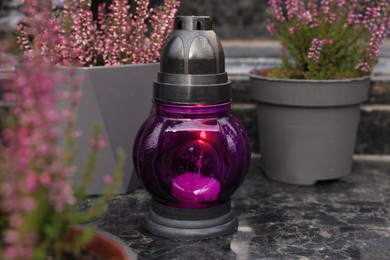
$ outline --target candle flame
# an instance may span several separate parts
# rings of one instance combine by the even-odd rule
[[[205,131],[201,131],[200,135],[201,139],[207,139],[206,132]]]

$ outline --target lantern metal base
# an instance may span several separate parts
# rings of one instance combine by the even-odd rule
[[[234,211],[231,207],[231,202],[229,201],[216,207],[210,208],[189,209],[179,208],[175,208],[163,205],[155,201],[152,201],[152,205],[144,222],[144,227],[152,234],[163,237],[176,240],[189,240],[206,239],[229,234],[236,232],[238,227],[238,219]]]

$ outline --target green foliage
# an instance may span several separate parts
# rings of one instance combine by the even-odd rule
[[[368,42],[367,35],[362,29],[354,30],[348,27],[342,27],[343,23],[339,21],[332,24],[322,22],[318,28],[311,28],[307,25],[302,27],[297,31],[292,34],[287,29],[295,25],[294,20],[281,25],[286,28],[278,30],[275,37],[283,43],[290,56],[283,56],[283,76],[288,78],[305,79],[339,79],[363,76],[367,73],[354,69],[359,61],[365,56]],[[314,38],[321,39],[333,39],[333,44],[326,45],[322,48],[319,61],[309,59],[308,56],[312,41]],[[281,76],[279,71],[274,74],[268,76]]]
[[[121,182],[121,178],[126,158],[124,151],[121,149],[117,149],[117,164],[113,176],[113,182],[107,186],[103,194],[96,199],[88,210],[82,212],[75,207],[69,206],[61,213],[56,212],[51,202],[47,201],[47,195],[43,194],[39,199],[41,208],[34,211],[35,215],[28,222],[37,227],[41,227],[41,230],[38,230],[41,240],[36,249],[36,253],[33,259],[45,259],[50,254],[56,259],[61,259],[62,252],[71,252],[78,255],[83,247],[93,239],[93,228],[90,226],[86,226],[86,230],[79,235],[74,237],[71,241],[68,240],[69,234],[69,227],[89,222],[94,219],[101,216],[105,212],[108,201],[115,193]],[[87,190],[92,179],[96,164],[99,159],[99,152],[100,148],[96,146],[92,146],[85,168],[81,173],[82,179],[81,185],[75,188],[74,192],[77,202],[81,202],[87,199]],[[69,135],[66,145],[71,152],[69,158],[65,158],[65,163],[73,162],[74,155],[75,151],[73,145],[73,140]],[[93,137],[93,142],[96,143],[101,139],[101,127],[96,124]]]

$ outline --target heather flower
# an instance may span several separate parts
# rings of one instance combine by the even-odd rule
[[[321,0],[320,8],[321,14],[325,16],[327,18],[325,19],[327,22],[331,22],[331,20],[335,18],[333,13],[331,12],[333,3],[333,0]]]
[[[88,140],[88,144],[94,149],[99,148],[103,148],[107,147],[107,143],[105,139],[101,138],[98,140],[96,140],[92,138]]]
[[[296,0],[268,0],[269,5],[272,12],[272,18],[267,30],[281,41],[289,55],[282,55],[283,65],[282,70],[277,70],[270,76],[281,77],[323,79],[346,78],[364,76],[370,73],[379,57],[380,45],[389,33],[390,27],[390,4],[388,0],[369,1],[347,0],[323,0],[319,1],[315,0],[302,1]]]
[[[31,26],[23,27],[19,40],[29,54],[27,61],[20,63],[3,97],[4,100],[12,104],[7,126],[1,135],[4,142],[0,155],[0,207],[1,211],[0,234],[2,238],[0,245],[0,259],[18,260],[23,259],[43,259],[48,256],[58,259],[63,248],[76,248],[83,245],[65,242],[67,237],[67,228],[71,225],[78,224],[97,216],[108,197],[117,186],[123,164],[123,154],[119,154],[119,166],[106,195],[102,196],[90,212],[78,213],[74,209],[77,200],[85,198],[85,190],[90,183],[86,182],[79,188],[73,188],[73,178],[77,169],[72,165],[75,152],[73,145],[74,139],[81,134],[74,130],[75,120],[75,110],[81,94],[78,87],[80,81],[72,70],[67,76],[53,69],[49,61],[63,62],[62,57],[55,54],[58,43],[69,42],[66,38],[58,32],[60,28],[51,15],[51,7],[35,0],[27,0],[23,11],[27,14]],[[93,139],[96,144],[93,148],[82,178],[88,180],[93,171],[99,149],[105,146],[105,141],[101,139],[98,127]],[[56,91],[59,82],[66,82],[71,86],[68,91]],[[67,102],[69,109],[60,111],[57,107],[57,102]],[[27,42],[29,34],[36,35],[33,42]],[[75,52],[65,52],[71,57]]]
[[[280,21],[284,21],[285,19],[283,12],[282,6],[282,0],[269,0],[268,3],[271,8],[273,16],[276,20]]]
[[[276,31],[276,24],[274,23],[270,23],[272,24],[267,25],[267,31],[271,34],[269,35],[274,35],[274,34]]]
[[[32,56],[31,45],[28,35],[33,34],[38,44],[41,55],[52,63],[66,66],[71,65],[80,66],[113,65],[158,62],[161,49],[164,41],[172,29],[174,16],[180,3],[176,0],[165,0],[161,7],[149,8],[149,0],[135,0],[135,14],[129,14],[130,7],[127,0],[115,0],[108,8],[110,12],[106,12],[106,5],[101,5],[98,9],[98,20],[94,21],[90,6],[90,1],[64,0],[62,14],[57,16],[51,16],[51,9],[35,6],[31,12],[27,13],[27,18],[25,22],[28,25],[36,24],[36,30],[31,32],[27,26],[18,26],[18,40],[20,47],[26,55]],[[55,37],[50,38],[46,37],[48,28],[55,32]],[[149,21],[150,27],[146,26]]]
[[[318,61],[320,58],[320,54],[322,49],[324,45],[328,44],[332,44],[332,40],[331,39],[327,39],[321,40],[315,38],[312,42],[309,51],[308,58],[314,61]]]
[[[0,185],[0,192],[2,200],[2,209],[9,215],[12,220],[10,227],[5,231],[6,243],[4,254],[8,259],[27,259],[32,257],[33,245],[37,242],[36,237],[32,230],[22,226],[26,225],[24,219],[38,210],[37,205],[43,201],[36,195],[45,190],[49,196],[46,199],[55,205],[56,212],[61,213],[66,205],[73,205],[75,201],[72,191],[68,188],[71,184],[71,176],[65,176],[66,168],[57,168],[55,172],[50,166],[54,160],[61,160],[62,155],[61,151],[56,144],[59,140],[59,136],[54,134],[55,129],[62,120],[60,114],[56,112],[56,98],[54,94],[54,89],[58,81],[62,79],[61,75],[52,72],[44,62],[39,63],[33,62],[25,63],[15,76],[14,83],[11,87],[12,95],[5,96],[6,101],[14,103],[17,109],[10,110],[14,117],[18,119],[18,124],[12,128],[6,129],[3,134],[5,139],[9,145],[4,148],[5,175],[3,177],[3,181]],[[48,182],[39,180],[50,178],[54,181]],[[23,232],[20,230],[30,230]]]
[[[299,18],[305,11],[305,4],[303,0],[286,0],[286,4],[287,14],[288,19],[293,19],[291,18],[297,17]]]
[[[317,5],[318,0],[308,0],[308,10],[307,10],[313,17],[317,17],[319,13],[318,8],[318,3]]]
[[[3,241],[0,245],[0,258],[12,260],[27,259],[43,259],[42,256],[51,256],[59,258],[57,254],[66,247],[71,248],[80,246],[65,242],[68,226],[76,224],[95,216],[101,212],[101,208],[117,186],[124,160],[122,154],[118,154],[120,159],[119,167],[114,177],[105,177],[106,184],[110,184],[107,195],[100,198],[100,202],[91,209],[91,213],[78,213],[73,210],[77,199],[83,199],[88,182],[83,184],[80,188],[74,189],[73,184],[73,178],[77,170],[73,165],[74,149],[72,145],[74,138],[74,114],[80,94],[78,90],[78,81],[70,75],[64,75],[53,70],[49,63],[38,56],[34,56],[34,60],[25,62],[19,66],[6,95],[4,95],[5,101],[15,104],[11,110],[10,124],[3,132],[3,137],[7,145],[2,149],[1,158],[0,205],[2,216],[6,215],[7,222],[5,226],[0,226],[0,231]],[[92,152],[89,158],[85,173],[82,177],[88,181],[93,170],[99,149],[105,147],[106,143],[97,131],[92,139]],[[57,83],[71,80],[71,87],[69,92],[56,92]],[[65,113],[56,108],[58,101],[69,102],[69,110]],[[65,138],[66,144],[60,145]],[[36,220],[46,220],[41,223]],[[67,125],[62,132],[63,125]]]
[[[385,39],[388,30],[389,30],[386,25],[387,24],[381,24],[380,27],[375,30],[374,31],[371,37],[369,45],[369,58],[372,60],[376,60],[379,58],[379,54],[380,50],[379,50],[381,42]]]
[[[306,24],[309,25],[310,28],[318,27],[319,26],[318,19],[317,21],[316,16],[309,11],[305,11],[301,17],[300,21],[304,23],[302,24]]]
[[[365,61],[361,61],[356,65],[355,69],[361,71],[365,73],[369,73],[371,70],[371,66]]]
[[[109,184],[110,184],[114,181],[113,180],[111,175],[104,175],[103,178],[104,183]]]

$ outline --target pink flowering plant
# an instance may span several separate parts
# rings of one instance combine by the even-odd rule
[[[98,13],[98,18],[95,22],[91,8],[91,0],[63,0],[63,10],[51,16],[45,15],[48,19],[41,19],[43,13],[52,13],[51,0],[40,0],[38,5],[33,5],[25,20],[25,24],[18,27],[18,41],[21,48],[28,57],[34,55],[30,41],[31,35],[40,40],[40,54],[52,63],[67,66],[99,66],[104,65],[109,66],[113,65],[158,62],[160,57],[160,51],[165,39],[173,28],[173,20],[180,2],[173,0],[165,0],[162,6],[154,8],[149,8],[149,0],[134,0],[135,8],[134,13],[130,13],[130,7],[127,0],[114,0],[110,6],[100,5]],[[49,28],[54,30],[56,34],[54,39],[48,38],[47,33]],[[37,24],[35,31],[31,30],[31,24]]]
[[[58,73],[40,52],[41,45],[38,37],[31,46],[31,50],[34,54],[30,60],[20,64],[11,82],[5,90],[3,99],[11,104],[9,115],[5,121],[6,127],[1,136],[2,142],[0,153],[0,259],[15,260],[24,259],[65,259],[63,254],[71,254],[77,258],[83,246],[92,239],[92,228],[71,241],[67,240],[70,226],[86,222],[101,215],[104,211],[107,201],[115,191],[121,179],[121,174],[124,164],[124,152],[118,152],[118,163],[112,178],[108,174],[104,179],[107,184],[106,193],[95,201],[87,212],[77,211],[77,203],[85,200],[86,194],[98,156],[98,151],[106,145],[100,134],[100,127],[96,127],[94,134],[90,140],[91,152],[86,160],[84,169],[77,169],[72,165],[75,154],[74,141],[80,134],[75,128],[75,111],[81,94],[78,87],[80,81],[72,70],[69,74]],[[48,29],[44,39],[55,44],[56,32]],[[72,86],[68,91],[57,91],[57,85],[65,82]],[[77,174],[81,174],[81,183],[77,188],[72,185]],[[67,109],[59,110],[57,106],[58,101],[68,103]],[[30,30],[35,30],[39,23],[33,23]],[[25,0],[32,4],[38,4],[37,0]]]
[[[272,16],[271,22],[267,27],[268,31],[278,39],[286,51],[282,56],[283,63],[281,68],[275,69],[267,76],[278,78],[314,79],[339,79],[366,76],[370,74],[379,57],[379,47],[389,32],[390,26],[390,9],[388,0],[369,1],[349,0],[268,0]]]
[[[31,61],[26,63],[19,69],[9,90],[5,96],[5,100],[13,103],[7,123],[7,128],[3,131],[4,145],[1,155],[0,204],[0,210],[2,217],[0,224],[0,231],[2,235],[2,242],[0,246],[0,259],[46,259],[49,255],[55,259],[61,259],[61,255],[65,252],[71,252],[77,256],[81,247],[92,238],[90,231],[70,242],[66,241],[69,226],[82,223],[102,214],[107,200],[114,192],[120,180],[120,174],[124,165],[123,153],[119,154],[120,159],[113,179],[106,176],[105,180],[108,184],[106,194],[98,199],[88,212],[77,212],[76,203],[86,199],[86,191],[98,158],[98,151],[105,146],[105,141],[101,139],[99,127],[96,128],[94,136],[90,139],[91,150],[85,169],[81,169],[82,179],[81,185],[77,188],[73,188],[73,179],[76,174],[76,168],[72,165],[75,152],[73,145],[73,141],[79,134],[73,129],[75,117],[74,112],[80,94],[77,88],[77,82],[73,83],[74,88],[69,92],[58,92],[54,90],[57,84],[70,78],[69,75],[62,75],[50,68],[48,64],[43,61]],[[56,102],[70,102],[70,110],[56,111]],[[60,143],[65,138],[65,144]],[[65,123],[65,130],[61,130]]]
[[[1,214],[0,231],[2,238],[0,246],[0,259],[46,259],[50,256],[54,259],[62,259],[63,252],[71,252],[76,255],[80,252],[80,248],[91,239],[91,230],[71,242],[67,241],[68,227],[85,222],[102,214],[107,200],[114,192],[120,181],[120,174],[124,165],[123,153],[119,154],[120,159],[113,179],[106,176],[105,180],[108,184],[106,194],[98,199],[88,212],[80,212],[76,210],[76,203],[86,199],[86,191],[98,158],[98,151],[105,146],[105,141],[101,139],[100,128],[96,128],[94,136],[90,139],[91,151],[84,169],[79,170],[83,180],[78,188],[73,188],[73,179],[76,175],[76,169],[73,165],[73,159],[76,152],[73,147],[74,140],[79,134],[73,129],[75,117],[74,113],[80,93],[77,89],[77,80],[73,84],[73,89],[68,92],[61,92],[55,91],[57,84],[70,79],[70,75],[64,75],[54,71],[48,64],[41,60],[35,60],[26,63],[19,68],[7,93],[4,98],[8,102],[13,103],[7,123],[7,127],[2,134],[4,145],[1,152],[0,171],[0,210]],[[70,102],[69,109],[61,111],[56,110],[56,102]]]

